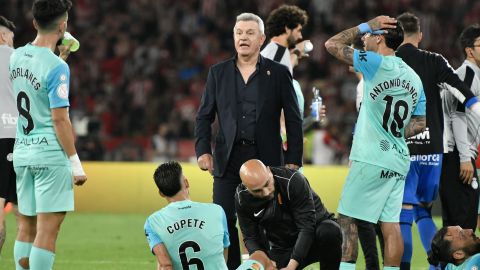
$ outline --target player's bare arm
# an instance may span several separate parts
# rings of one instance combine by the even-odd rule
[[[353,65],[353,48],[349,46],[354,40],[356,36],[360,33],[358,27],[352,27],[352,28],[345,30],[330,38],[325,44],[327,51],[332,55],[338,59],[350,65]]]
[[[396,19],[391,17],[382,15],[370,20],[362,29],[361,25],[345,30],[339,33],[328,40],[325,44],[327,51],[338,59],[350,65],[353,65],[353,50],[350,46],[353,42],[355,38],[358,34],[370,33],[381,29],[396,28]],[[388,30],[384,30],[375,34],[378,34],[384,33]]]
[[[73,129],[68,114],[68,109],[65,107],[61,108],[55,108],[51,110],[52,114],[52,118],[54,126],[55,131],[59,142],[62,147],[72,163],[72,169],[74,177],[74,185],[83,185],[87,181],[87,177],[82,167],[75,148],[74,141]]]
[[[426,127],[426,117],[424,116],[412,116],[408,125],[406,126],[405,131],[405,138],[408,138],[415,135],[425,131]]]
[[[170,257],[166,248],[164,244],[157,244],[153,249],[153,251],[157,258],[158,264],[158,270],[173,270],[173,266]]]

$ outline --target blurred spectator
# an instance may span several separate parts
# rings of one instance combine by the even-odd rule
[[[175,142],[174,137],[172,132],[167,124],[160,124],[158,128],[157,132],[152,138],[152,142],[153,154],[151,160],[157,163],[161,163],[166,162],[173,159],[176,155],[177,150],[177,146]]]
[[[245,11],[257,13],[264,19],[274,9],[283,4],[294,4],[307,11],[311,20],[303,31],[304,38],[311,40],[315,47],[309,58],[296,67],[295,76],[304,91],[305,100],[311,100],[310,90],[314,85],[320,88],[324,104],[328,107],[328,125],[336,134],[330,135],[340,147],[327,148],[336,153],[334,158],[323,157],[331,164],[345,162],[351,143],[351,134],[356,118],[354,94],[356,80],[344,65],[332,60],[323,47],[326,37],[347,27],[353,22],[360,22],[379,14],[396,16],[406,11],[412,11],[421,17],[424,36],[422,43],[423,48],[443,54],[455,68],[461,64],[462,58],[461,51],[455,46],[457,37],[465,26],[480,20],[480,2],[469,0],[402,1],[348,0],[303,0],[269,1],[255,0],[233,1],[209,0],[76,0],[69,18],[69,31],[81,41],[81,49],[68,58],[71,69],[71,112],[92,119],[99,119],[98,132],[94,134],[85,131],[86,118],[76,128],[84,126],[77,135],[79,139],[99,143],[105,150],[104,154],[90,151],[80,154],[82,159],[106,160],[144,160],[154,158],[154,143],[133,143],[135,151],[117,141],[132,140],[151,141],[161,124],[169,125],[170,140],[192,140],[194,115],[199,103],[209,66],[234,54],[232,39],[232,27],[235,16]],[[8,15],[16,25],[15,47],[28,43],[33,35],[31,8],[32,0],[10,0],[1,2],[0,15]]]

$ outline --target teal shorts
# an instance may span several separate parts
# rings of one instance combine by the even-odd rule
[[[35,165],[23,166],[15,167],[17,188],[18,204],[18,209],[21,214],[28,216],[35,216],[39,213],[48,213],[74,211],[73,175],[72,174],[71,167],[67,166]]]
[[[344,186],[337,211],[341,214],[358,219],[375,223],[379,221],[386,222],[399,222],[405,182],[405,176],[385,168],[358,161],[353,161]]]

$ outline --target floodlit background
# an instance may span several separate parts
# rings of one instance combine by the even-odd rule
[[[312,86],[319,87],[328,112],[326,123],[306,133],[305,162],[313,164],[304,171],[315,190],[323,199],[330,211],[335,211],[347,168],[315,165],[346,165],[351,144],[353,127],[357,116],[355,104],[357,78],[347,70],[347,66],[328,55],[323,44],[333,34],[382,14],[395,17],[405,11],[414,12],[420,19],[424,38],[421,47],[444,55],[455,69],[464,61],[456,39],[465,26],[480,21],[480,1],[468,0],[398,0],[302,0],[296,1],[254,0],[72,0],[74,5],[69,15],[69,30],[81,43],[80,51],[71,54],[68,60],[71,71],[71,116],[77,136],[77,148],[82,161],[143,161],[124,163],[87,162],[83,165],[90,178],[85,187],[76,187],[76,201],[77,213],[68,214],[59,237],[55,269],[66,270],[155,269],[155,261],[148,248],[143,231],[143,224],[148,214],[164,205],[164,200],[159,197],[151,176],[158,163],[172,159],[188,162],[195,162],[193,131],[195,115],[210,66],[234,55],[232,31],[236,16],[242,12],[258,13],[265,21],[269,12],[283,3],[296,4],[307,11],[310,19],[303,32],[304,38],[313,41],[315,51],[295,69],[294,76],[301,84],[306,102],[305,114],[311,113],[308,106],[312,97]],[[32,0],[0,0],[0,14],[16,23],[15,47],[22,46],[36,37],[30,12]],[[211,177],[193,164],[184,163],[194,200],[211,201]],[[7,239],[0,258],[0,270],[14,270],[12,255],[15,226],[13,214],[9,214]],[[412,269],[427,269],[426,258],[414,228],[415,241]],[[317,265],[306,269],[319,269]],[[363,264],[361,254],[359,266]]]
[[[389,0],[319,0],[311,1],[245,0],[239,1],[225,0],[75,0],[70,14],[69,31],[82,42],[80,50],[70,56],[68,61],[71,69],[71,114],[78,138],[77,146],[82,160],[141,161],[160,161],[174,158],[186,161],[194,159],[193,138],[194,118],[204,86],[208,68],[215,63],[234,55],[232,31],[236,15],[246,11],[258,13],[265,21],[270,11],[283,3],[295,4],[308,11],[309,21],[303,32],[304,38],[312,40],[315,49],[308,60],[302,60],[300,66],[295,69],[294,75],[301,84],[306,100],[306,114],[310,112],[308,106],[312,98],[311,90],[313,86],[319,87],[328,111],[327,124],[306,134],[309,140],[305,148],[305,162],[317,164],[346,164],[351,143],[353,125],[356,120],[355,99],[356,78],[348,72],[347,66],[328,55],[323,45],[327,38],[340,31],[358,24],[381,14],[396,16],[405,11],[414,12],[420,19],[424,36],[421,47],[443,54],[456,69],[463,60],[456,41],[464,26],[480,21],[480,1],[466,0],[393,1]],[[11,0],[0,0],[0,13],[16,23],[15,47],[21,46],[34,39],[34,30],[32,26],[31,1]]]

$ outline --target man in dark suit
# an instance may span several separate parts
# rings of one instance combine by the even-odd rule
[[[244,162],[250,159],[258,159],[269,166],[278,166],[285,162],[288,168],[295,169],[301,166],[303,150],[303,140],[302,123],[290,72],[285,66],[260,56],[260,48],[265,40],[263,21],[256,14],[244,13],[238,16],[234,29],[234,40],[237,56],[211,67],[208,76],[206,86],[197,115],[195,131],[196,141],[196,151],[198,166],[203,170],[208,170],[214,175],[213,194],[213,201],[223,207],[226,212],[231,245],[229,250],[228,267],[233,270],[240,265],[240,253],[234,201],[235,188],[240,184],[239,169]],[[282,108],[284,110],[289,146],[284,158],[282,151],[279,120]],[[211,139],[212,132],[211,123],[218,117],[219,130],[216,136],[214,153],[212,158]]]

